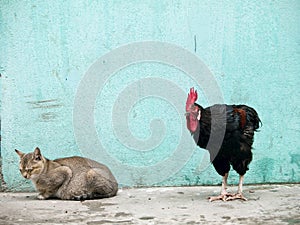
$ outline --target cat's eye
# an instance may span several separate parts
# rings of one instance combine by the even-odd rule
[[[35,159],[36,161],[40,161],[41,160],[41,156],[36,156]]]

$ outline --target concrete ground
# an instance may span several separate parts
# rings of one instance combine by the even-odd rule
[[[116,197],[105,199],[82,201],[42,200],[36,200],[36,193],[0,193],[0,224],[6,225],[17,224],[27,225],[48,224],[93,224],[97,225],[104,224],[205,224],[294,224],[300,224],[300,184],[291,184],[287,185],[268,185],[244,186],[244,193],[248,200],[247,202],[239,200],[228,202],[208,202],[207,197],[211,195],[215,195],[219,193],[221,187],[205,187],[201,186],[195,187],[169,187],[153,188],[121,189]],[[236,191],[236,186],[231,186],[228,190],[232,192]]]

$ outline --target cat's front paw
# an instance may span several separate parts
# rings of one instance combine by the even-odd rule
[[[45,197],[41,194],[40,194],[36,197],[40,200],[45,200],[47,198]]]
[[[73,196],[72,200],[81,201],[83,201],[91,198],[90,197],[88,194],[81,194],[83,195]]]

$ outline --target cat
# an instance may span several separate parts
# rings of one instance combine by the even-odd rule
[[[19,162],[20,171],[23,177],[32,181],[36,189],[40,194],[36,197],[39,199],[57,198],[65,200],[81,200],[112,197],[116,195],[118,190],[118,183],[108,167],[93,160],[87,158],[76,156],[65,158],[61,158],[53,160],[50,160],[42,156],[40,149],[37,147],[34,152],[26,154],[16,149],[16,151],[20,158],[20,164]]]

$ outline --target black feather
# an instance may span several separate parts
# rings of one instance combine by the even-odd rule
[[[241,175],[244,175],[248,169],[248,165],[252,160],[252,148],[254,133],[260,127],[261,121],[256,111],[251,107],[244,105],[230,105],[220,104],[214,105],[205,109],[199,105],[195,103],[200,108],[201,114],[198,129],[192,134],[196,144],[202,148],[207,149],[210,153],[210,158],[216,171],[222,176],[229,172],[231,165],[235,171]],[[208,145],[210,139],[213,133],[219,133],[217,136],[222,134],[220,143],[219,145],[213,143]],[[223,129],[224,133],[219,131]]]

